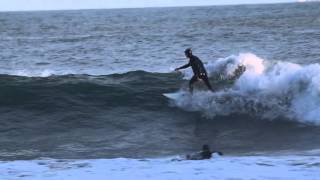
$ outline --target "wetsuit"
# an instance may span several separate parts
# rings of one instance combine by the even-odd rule
[[[209,82],[208,78],[207,73],[204,66],[202,62],[197,56],[192,55],[188,58],[190,59],[188,64],[185,65],[178,68],[179,69],[184,69],[190,66],[191,66],[194,74],[190,81],[189,82],[189,86],[191,93],[193,90],[192,84],[198,80],[198,79],[202,79],[208,88],[212,91],[214,91],[213,90]]]
[[[202,151],[201,154],[202,159],[211,159],[212,155],[212,152],[208,150],[204,150],[206,151]]]

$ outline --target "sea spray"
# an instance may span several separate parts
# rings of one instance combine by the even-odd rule
[[[319,64],[313,64],[305,66],[287,62],[277,62],[273,64],[269,63],[253,54],[249,53],[245,53],[237,56],[233,55],[226,58],[222,58],[215,61],[209,62],[206,66],[210,78],[215,78],[212,76],[232,76],[238,66],[245,66],[246,70],[234,83],[231,87],[211,93],[199,91],[194,93],[191,98],[185,97],[177,100],[176,105],[184,109],[194,111],[200,111],[210,118],[218,115],[245,114],[252,116],[257,116],[268,119],[275,119],[281,117],[306,123],[311,123],[320,124],[320,95],[320,68]],[[188,71],[184,73],[184,78],[188,78],[192,72]]]

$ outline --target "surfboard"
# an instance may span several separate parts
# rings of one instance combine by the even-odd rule
[[[176,92],[172,93],[164,93],[163,95],[169,99],[176,100],[180,98],[189,94],[188,92]]]

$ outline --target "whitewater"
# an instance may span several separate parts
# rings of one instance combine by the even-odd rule
[[[157,179],[161,180],[182,179],[190,180],[195,179],[231,179],[235,178],[252,179],[305,179],[310,180],[315,179],[320,175],[319,170],[319,156],[276,156],[272,157],[262,156],[248,156],[246,157],[215,157],[214,159],[202,161],[174,161],[170,158],[156,159],[129,159],[119,158],[115,159],[75,160],[36,160],[30,161],[0,162],[0,168],[1,178],[10,180],[17,179],[44,180],[61,179],[77,180],[80,179],[93,179],[102,180],[107,178],[116,180],[127,179]]]
[[[237,69],[241,66],[246,67],[246,71],[236,80],[232,86],[212,93],[205,91],[199,91],[190,96],[186,96],[182,97],[175,102],[178,107],[193,111],[200,111],[210,117],[220,115],[229,115],[233,113],[244,114],[249,114],[253,116],[258,116],[263,119],[273,119],[281,117],[306,123],[310,123],[319,124],[320,120],[319,111],[320,100],[319,98],[320,68],[319,64],[300,65],[288,62],[267,62],[253,54],[247,53],[237,55],[233,55],[226,58],[222,58],[215,61],[209,62],[206,66],[210,77],[218,77],[222,80],[227,80],[234,76]],[[186,79],[190,78],[192,72],[188,71],[183,75]]]

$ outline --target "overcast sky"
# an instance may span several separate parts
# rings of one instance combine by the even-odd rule
[[[294,2],[297,0],[0,0],[0,11],[6,11],[29,10],[46,10],[69,9],[93,9],[100,8],[98,9],[111,8],[120,8],[143,7],[180,6],[205,5],[212,5],[235,4],[263,3],[273,3],[290,2]]]

